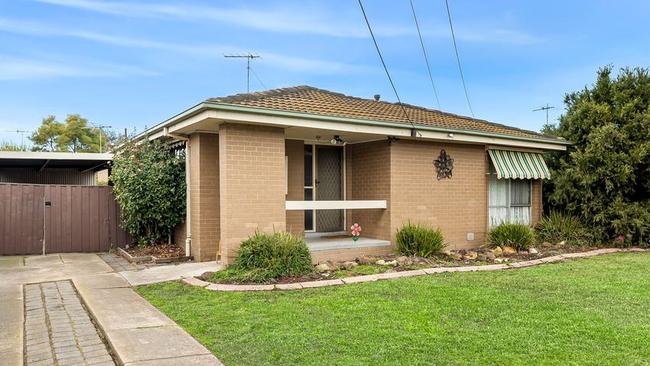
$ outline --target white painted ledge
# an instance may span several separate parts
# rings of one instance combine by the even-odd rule
[[[286,210],[321,210],[344,209],[383,209],[387,208],[387,204],[386,200],[338,200],[336,201],[286,201]]]

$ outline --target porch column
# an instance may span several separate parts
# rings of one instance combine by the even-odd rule
[[[220,213],[219,206],[219,137],[215,134],[200,133],[190,135],[190,210],[191,218],[192,254],[197,261],[210,261],[216,259],[219,236]]]
[[[222,261],[226,264],[230,264],[237,254],[240,242],[257,231],[269,232],[286,230],[286,216],[285,201],[286,187],[285,152],[285,140],[284,129],[272,127],[237,124],[222,124],[219,129],[220,211],[220,252]]]

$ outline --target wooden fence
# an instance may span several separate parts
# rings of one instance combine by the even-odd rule
[[[115,201],[111,187],[66,185],[9,184],[0,183],[0,255],[14,255],[71,252],[99,252],[128,244],[131,239],[119,226],[119,209]]]

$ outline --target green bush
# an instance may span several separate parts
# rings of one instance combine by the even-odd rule
[[[411,256],[430,257],[435,254],[440,252],[445,246],[443,235],[440,229],[435,229],[419,224],[414,224],[407,222],[397,231],[396,236],[397,249],[400,254]]]
[[[167,242],[168,235],[172,234],[175,227],[184,221],[185,217],[186,190],[185,175],[185,157],[184,153],[177,154],[161,143],[156,142],[128,143],[121,147],[115,154],[110,179],[113,184],[113,191],[121,211],[121,225],[135,240],[138,244],[147,245]]]
[[[488,235],[488,244],[492,246],[509,246],[518,250],[527,250],[535,242],[535,236],[533,230],[527,225],[511,223],[504,223],[491,229]]]
[[[311,273],[313,269],[311,256],[304,239],[285,232],[279,232],[271,234],[257,232],[241,243],[238,255],[233,264],[225,271],[215,273],[212,279],[228,279],[234,282],[266,282],[285,277],[299,276]]]
[[[565,112],[560,118],[560,123],[554,131],[557,135],[573,143],[565,151],[548,155],[552,178],[549,193],[544,195],[551,207],[582,218],[589,226],[592,234],[599,243],[608,243],[615,239],[615,245],[624,246],[647,245],[650,234],[650,164],[649,143],[650,69],[625,67],[615,74],[612,65],[599,69],[594,84],[565,95]]]
[[[590,232],[577,217],[566,215],[556,211],[552,211],[550,215],[542,217],[535,227],[536,237],[539,242],[549,242],[555,244],[564,241],[569,245],[580,246],[587,246],[593,244],[593,239]]]

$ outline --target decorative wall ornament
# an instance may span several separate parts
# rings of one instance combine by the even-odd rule
[[[444,149],[441,149],[438,159],[434,160],[434,164],[436,168],[437,172],[437,179],[439,180],[447,178],[452,178],[453,165],[454,161],[446,152]]]

